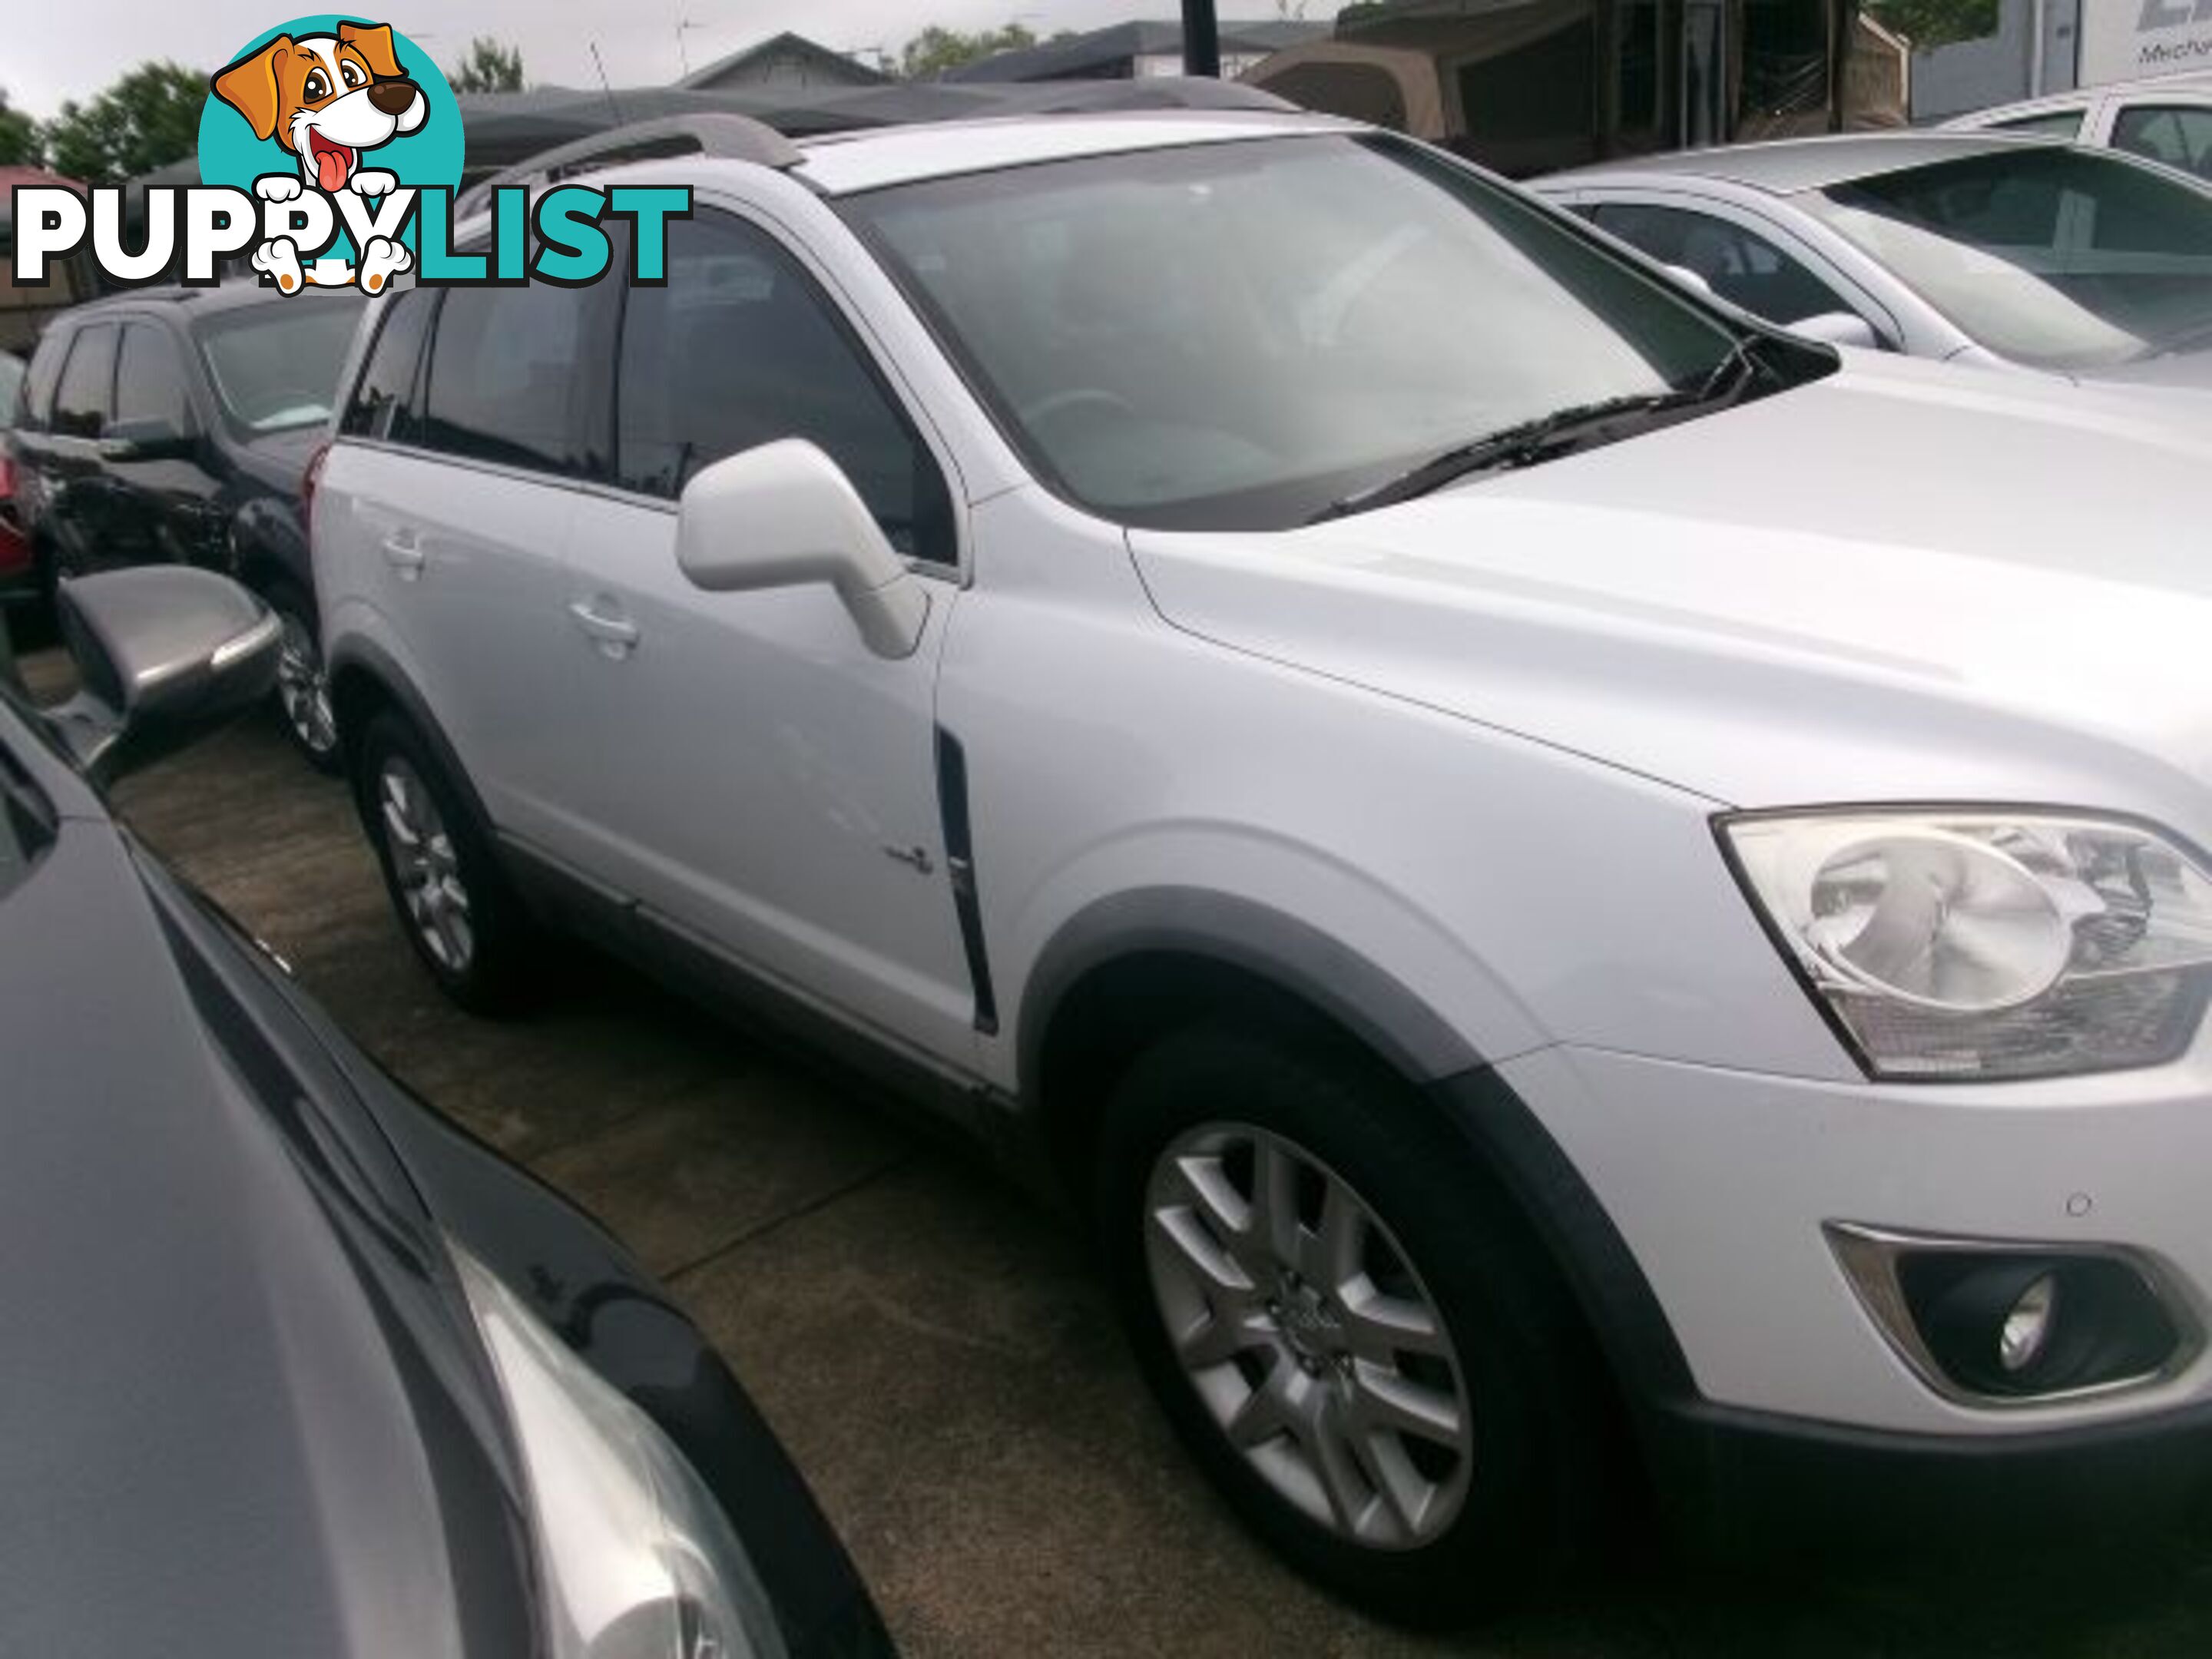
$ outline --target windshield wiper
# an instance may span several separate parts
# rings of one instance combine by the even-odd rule
[[[1663,392],[1632,395],[1576,405],[1451,447],[1376,484],[1333,501],[1306,521],[1316,524],[1416,498],[1457,480],[1477,474],[1520,469],[1674,422],[1708,405],[1732,402],[1747,390],[1763,368],[1759,353],[1765,337],[1747,333],[1694,386]]]

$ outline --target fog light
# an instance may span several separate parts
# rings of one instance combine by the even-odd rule
[[[1999,1342],[1999,1361],[2005,1373],[2015,1375],[2032,1368],[2046,1346],[2057,1313],[2057,1287],[2056,1279],[2047,1273],[2033,1281],[2014,1303],[2004,1322]]]

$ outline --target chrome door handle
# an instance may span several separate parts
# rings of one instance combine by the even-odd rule
[[[597,642],[603,654],[617,659],[625,655],[637,645],[641,635],[636,626],[621,617],[606,615],[596,609],[591,601],[577,601],[569,605],[568,611],[582,632]]]
[[[385,538],[381,544],[383,554],[388,564],[403,580],[412,580],[420,575],[427,562],[427,554],[416,544],[412,532],[401,530]]]

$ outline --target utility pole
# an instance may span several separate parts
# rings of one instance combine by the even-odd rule
[[[1221,70],[1216,0],[1182,0],[1184,73],[1188,76],[1219,78]]]

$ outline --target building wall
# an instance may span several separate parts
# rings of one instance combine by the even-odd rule
[[[2046,0],[2044,20],[2045,48],[2042,85],[2032,85],[2033,0],[2002,0],[1998,33],[1983,40],[1961,42],[1914,53],[1911,82],[1912,117],[1917,125],[1934,122],[1992,106],[2074,87],[2080,0]]]

